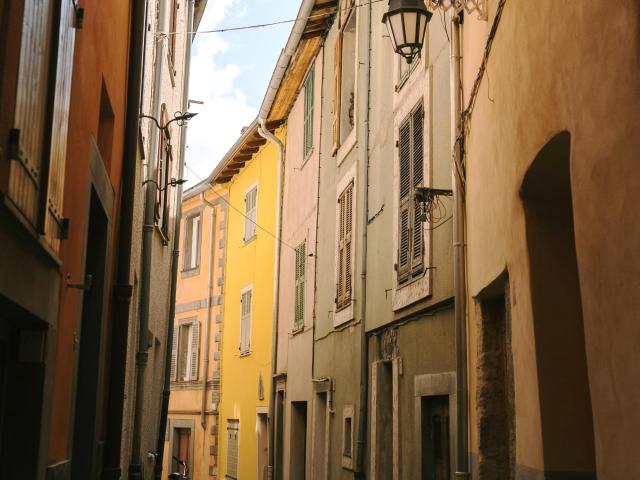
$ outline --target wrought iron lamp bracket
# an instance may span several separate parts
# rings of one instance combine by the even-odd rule
[[[456,12],[465,11],[467,14],[478,13],[478,19],[484,21],[488,20],[488,9],[487,0],[426,0],[427,6],[430,10],[434,11],[439,8],[446,12],[452,9]]]

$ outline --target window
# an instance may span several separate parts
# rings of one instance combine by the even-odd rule
[[[241,307],[240,342],[239,349],[242,356],[250,353],[251,318],[252,308],[252,289],[250,288],[241,294]]]
[[[247,243],[256,237],[257,229],[257,197],[258,189],[257,185],[248,190],[245,195],[245,219],[244,242]]]
[[[174,447],[172,457],[173,455],[172,463],[173,467],[171,472],[185,472],[185,467],[178,463],[177,459],[185,463],[190,467],[193,467],[190,456],[191,436],[191,428],[174,428],[174,440],[173,445]]]
[[[200,257],[201,227],[201,217],[199,214],[185,218],[185,235],[183,245],[184,258],[183,265],[183,269],[186,271],[195,269],[199,267]]]
[[[344,141],[351,132],[355,124],[355,102],[356,46],[356,25],[357,9],[353,8],[355,0],[344,0],[340,13],[340,27],[334,49],[334,88],[333,111],[333,154],[335,155]]]
[[[170,203],[170,194],[172,189],[167,186],[170,181],[173,170],[173,160],[171,140],[169,129],[165,129],[160,132],[160,136],[158,148],[158,161],[156,175],[156,184],[157,186],[156,197],[155,220],[160,230],[166,239],[168,239],[169,227]],[[161,110],[161,124],[165,125],[168,119],[167,118],[166,106],[163,104]]]
[[[181,382],[188,381],[196,381],[198,377],[199,345],[199,322],[196,320],[183,320],[175,330],[173,338],[171,370],[171,376],[172,380]]]
[[[304,84],[304,160],[306,160],[310,154],[313,148],[313,126],[314,104],[314,75],[315,63],[311,67]]]
[[[422,186],[424,179],[424,151],[423,132],[424,112],[421,102],[401,124],[399,132],[399,209],[397,278],[399,284],[403,284],[415,276],[422,274],[424,270],[424,233],[421,208],[414,198],[416,187]]]
[[[353,228],[352,223],[353,215],[352,211],[353,207],[353,182],[351,182],[341,194],[338,200],[338,250],[337,255],[338,259],[337,272],[336,305],[338,309],[342,309],[350,305],[351,300],[352,260],[352,232]]]
[[[298,331],[304,329],[304,307],[305,295],[306,245],[306,241],[303,241],[295,250],[295,274],[294,325],[294,331]]]
[[[342,466],[349,469],[353,468],[354,446],[353,422],[354,416],[354,409],[353,405],[345,405],[343,409],[342,456]]]
[[[228,478],[236,480],[238,477],[239,453],[239,420],[235,419],[227,419],[227,453],[226,476]]]

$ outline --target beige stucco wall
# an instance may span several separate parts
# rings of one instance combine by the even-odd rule
[[[640,11],[637,2],[572,1],[562,2],[543,0],[537,2],[507,1],[469,128],[467,140],[467,212],[470,297],[474,296],[507,267],[510,279],[515,390],[517,463],[542,470],[543,466],[535,345],[524,212],[519,192],[525,172],[541,148],[556,134],[566,129],[571,135],[571,177],[577,256],[584,322],[587,360],[595,434],[598,479],[634,478],[640,475],[640,467],[634,458],[640,421],[637,406],[640,401],[640,351],[635,344],[639,334],[640,285],[638,243],[640,232],[634,206],[640,198],[637,158],[640,141],[635,131],[640,119],[637,84],[640,76],[638,21]],[[497,2],[490,2],[491,12],[488,24],[468,15],[464,25],[464,91],[468,94],[476,75]],[[475,392],[476,311],[470,298],[471,432],[473,451],[477,451]]]

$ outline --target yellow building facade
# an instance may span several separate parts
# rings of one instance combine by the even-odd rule
[[[173,458],[178,458],[188,465],[189,478],[193,480],[207,480],[216,478],[217,465],[216,461],[220,375],[222,308],[222,284],[224,276],[225,239],[228,198],[226,189],[222,186],[213,187],[207,182],[203,182],[186,191],[182,200],[182,215],[178,282],[177,286],[171,369],[171,389],[163,464],[163,472],[183,472],[183,468]]]
[[[221,393],[219,416],[218,478],[262,478],[266,471],[268,446],[267,423],[271,369],[275,242],[276,232],[278,148],[258,135],[256,122],[248,129],[212,175],[212,181],[227,188],[229,196],[228,217],[226,228],[226,250],[222,326]],[[278,136],[283,138],[283,131],[278,131]]]

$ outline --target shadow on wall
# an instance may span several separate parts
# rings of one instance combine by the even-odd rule
[[[538,154],[524,177],[521,194],[525,210],[527,239],[529,252],[532,300],[545,471],[552,475],[572,472],[588,474],[584,478],[595,477],[595,454],[592,410],[586,359],[582,307],[575,242],[570,171],[571,147],[571,135],[566,131],[558,134],[549,141]]]

